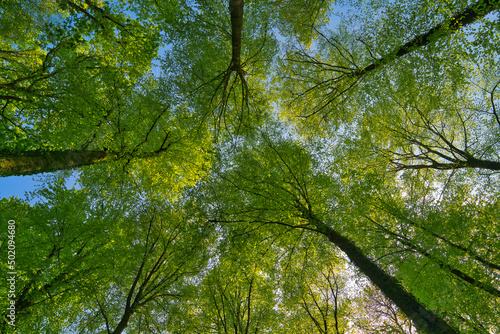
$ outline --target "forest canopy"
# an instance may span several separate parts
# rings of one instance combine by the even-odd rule
[[[0,247],[2,275],[0,286],[0,333],[365,333],[498,333],[500,326],[500,0],[409,1],[371,0],[212,0],[2,0],[0,10],[0,177],[35,175],[43,182],[25,198],[0,198]]]

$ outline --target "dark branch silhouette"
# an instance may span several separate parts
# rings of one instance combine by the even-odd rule
[[[324,62],[302,50],[291,55],[286,59],[293,63],[310,65],[313,73],[322,72],[329,75],[325,79],[323,75],[310,74],[302,76],[295,73],[289,79],[303,81],[309,84],[309,88],[298,94],[292,93],[294,97],[292,102],[301,103],[300,99],[312,93],[317,90],[321,91],[318,103],[311,107],[312,112],[301,117],[309,117],[324,111],[329,106],[336,103],[341,103],[343,98],[368,74],[418,49],[428,45],[441,38],[449,35],[464,27],[472,24],[500,7],[500,2],[493,0],[480,0],[423,33],[413,38],[404,44],[379,57],[375,56],[365,42],[360,38],[356,39],[364,45],[373,61],[367,65],[358,64],[350,50],[334,37],[328,37],[316,30],[337,55],[339,64],[331,64]]]

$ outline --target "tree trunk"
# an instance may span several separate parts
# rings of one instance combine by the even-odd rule
[[[333,229],[314,217],[309,217],[310,222],[318,228],[321,233],[328,237],[329,240],[342,250],[357,267],[390,299],[412,320],[417,328],[426,333],[433,334],[456,333],[458,332],[450,326],[443,320],[427,309],[413,296],[400,285],[395,278],[386,273],[371,260],[363,254],[361,250],[348,239],[338,233]]]
[[[491,170],[495,171],[500,170],[500,162],[489,160],[485,160],[473,158],[470,158],[466,160],[457,160],[457,162],[440,162],[434,161],[429,164],[406,164],[399,162],[395,160],[392,162],[395,166],[395,170],[397,171],[415,169],[413,170],[428,169],[447,170],[451,170],[463,168],[473,168]]]
[[[437,25],[432,28],[427,32],[419,35],[403,45],[395,49],[375,62],[357,71],[354,71],[349,75],[358,78],[369,72],[389,63],[395,59],[403,56],[418,48],[428,45],[433,41],[444,35],[448,35],[480,19],[495,10],[500,8],[500,2],[496,0],[481,0],[468,7],[463,11],[456,14],[452,17],[444,22]]]
[[[232,38],[232,58],[231,62],[232,66],[232,70],[239,72],[241,68],[241,44],[242,34],[243,16],[243,12],[244,0],[229,0],[229,9],[231,18]]]
[[[70,150],[50,151],[39,150],[27,151],[20,153],[14,153],[4,150],[0,151],[0,176],[11,176],[30,175],[38,173],[51,172],[73,168],[116,159],[117,155],[106,151],[74,151]]]
[[[486,160],[474,158],[473,157],[468,159],[467,160],[464,164],[466,165],[466,167],[476,168],[494,170],[500,170],[500,162],[496,161]]]
[[[133,313],[131,309],[126,309],[125,313],[121,319],[121,320],[115,329],[112,333],[113,334],[119,334],[123,332],[127,326],[130,319]]]

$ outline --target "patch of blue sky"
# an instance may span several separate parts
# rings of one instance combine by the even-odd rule
[[[29,193],[34,191],[39,188],[43,186],[45,180],[50,173],[43,173],[41,174],[26,176],[20,176],[0,177],[0,198],[8,198],[12,196],[17,197],[28,200],[29,198],[31,203],[38,201],[35,199],[30,199],[30,198]],[[78,188],[77,178],[78,174],[74,172],[73,174],[66,178],[66,187],[71,188],[75,187]]]

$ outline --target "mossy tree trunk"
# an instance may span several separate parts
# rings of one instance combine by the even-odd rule
[[[15,153],[4,150],[0,152],[0,176],[13,176],[30,175],[39,173],[52,172],[60,170],[64,170],[111,160],[116,159],[118,155],[104,151],[79,151],[67,150],[51,151],[39,150],[27,151],[19,153]]]

